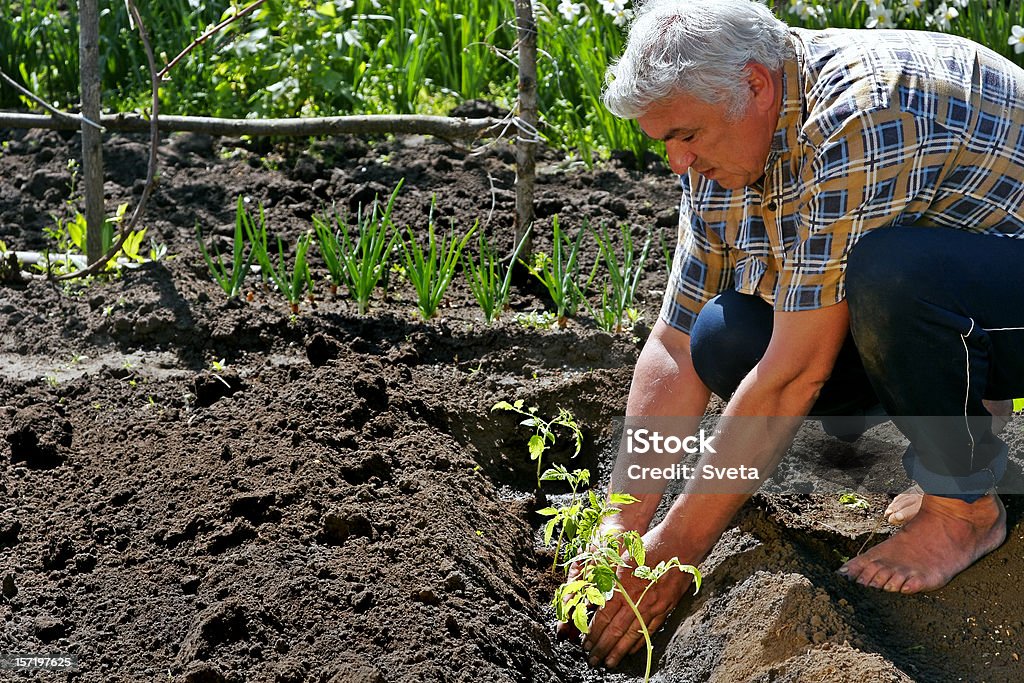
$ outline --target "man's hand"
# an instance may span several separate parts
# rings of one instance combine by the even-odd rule
[[[596,613],[590,624],[590,633],[586,636],[583,647],[588,653],[590,666],[598,666],[603,660],[608,667],[615,667],[628,654],[634,653],[644,646],[644,639],[635,615],[623,597],[617,593]],[[678,603],[692,581],[691,574],[671,569],[650,588],[638,607],[651,634],[658,629]],[[646,562],[647,566],[655,566],[658,562],[675,557],[687,561],[671,541],[671,533],[662,525],[658,525],[642,536],[647,553]],[[649,585],[648,581],[635,578],[632,573],[635,563],[618,571],[618,576],[634,603]]]

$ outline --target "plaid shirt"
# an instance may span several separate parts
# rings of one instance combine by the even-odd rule
[[[930,32],[790,29],[795,58],[786,60],[783,75],[783,102],[764,176],[758,185],[729,191],[691,170],[680,178],[683,191],[680,214],[679,240],[661,314],[666,322],[688,334],[702,304],[728,288],[759,296],[779,311],[813,310],[840,302],[845,297],[844,276],[849,251],[868,230],[893,225],[925,225],[1024,238],[1024,71],[987,48],[959,37]]]

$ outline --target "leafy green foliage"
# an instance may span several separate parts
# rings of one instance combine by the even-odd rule
[[[540,512],[549,516],[564,532],[559,538],[560,544],[564,540],[569,558],[563,563],[566,567],[575,564],[580,570],[556,589],[553,602],[557,620],[565,622],[571,620],[582,633],[589,633],[589,609],[603,607],[617,592],[634,613],[645,639],[647,660],[644,682],[649,680],[653,649],[649,631],[639,607],[653,585],[672,569],[691,574],[694,578],[695,590],[699,590],[702,578],[698,569],[692,565],[684,564],[676,557],[662,561],[651,567],[646,565],[646,551],[641,535],[635,530],[624,531],[604,526],[603,522],[620,511],[621,506],[634,503],[637,499],[627,494],[613,493],[604,499],[590,491],[583,505],[575,494],[567,507],[545,509]],[[634,601],[618,577],[619,569],[632,568],[632,575],[649,583]]]
[[[531,311],[527,313],[517,313],[514,320],[523,328],[537,330],[548,330],[557,324],[557,317],[555,313],[547,311]]]
[[[867,510],[870,506],[867,500],[862,496],[854,492],[844,492],[838,496],[838,503],[853,509],[862,509]]]
[[[269,252],[268,243],[268,233],[263,205],[258,206],[258,220],[242,207],[246,217],[243,224],[251,245],[252,256],[260,267],[261,275],[265,282],[273,282],[287,301],[293,313],[297,313],[300,301],[307,288],[312,292],[313,284],[306,257],[313,238],[313,231],[307,231],[297,242],[294,259],[290,266],[287,260],[285,247],[280,237],[277,238],[277,258],[276,262]]]
[[[319,243],[321,255],[327,267],[334,287],[345,284],[352,299],[356,302],[359,314],[364,315],[368,312],[370,296],[388,272],[390,256],[399,238],[391,220],[391,216],[395,200],[405,179],[396,185],[382,213],[376,198],[366,216],[361,206],[357,214],[356,234],[353,238],[346,221],[335,215],[314,216],[313,221]]]
[[[475,260],[472,255],[467,253],[463,255],[463,268],[473,295],[484,314],[485,320],[489,325],[501,314],[508,302],[514,265],[526,242],[528,233],[523,236],[512,255],[510,265],[506,268],[497,252],[487,239],[483,231],[479,232],[478,243],[479,261]]]
[[[513,5],[482,0],[393,0],[270,0],[249,18],[236,23],[189,54],[160,89],[167,114],[198,114],[229,117],[319,115],[371,113],[445,113],[457,101],[483,97],[510,109],[516,96],[515,33]],[[534,4],[539,44],[538,91],[542,136],[555,147],[575,151],[586,165],[613,150],[628,150],[639,165],[660,144],[644,136],[634,122],[614,118],[600,102],[606,68],[622,50],[625,23],[633,9],[597,0],[543,0]],[[78,20],[75,2],[0,0],[0,67],[46,99],[67,106],[78,102]],[[946,2],[924,0],[920,9],[888,2],[892,25],[902,28],[941,30],[970,37],[1023,65],[1024,60],[1008,41],[1013,26],[1024,23],[1022,3]],[[104,104],[115,110],[145,109],[149,83],[140,42],[130,29],[125,4],[113,2],[106,8],[101,27]],[[206,29],[235,12],[242,5],[228,0],[164,0],[139,7],[158,55],[174,56]],[[769,4],[792,26],[864,27],[884,3],[771,0]],[[32,106],[13,90],[0,86],[0,107]],[[938,11],[946,5],[959,8],[957,17],[945,20]]]
[[[519,399],[511,403],[503,400],[496,403],[491,410],[502,410],[516,413],[524,417],[520,424],[535,430],[528,443],[531,460],[537,461],[537,470],[538,488],[542,479],[541,470],[543,456],[544,452],[557,443],[557,437],[556,428],[560,427],[569,431],[574,440],[575,446],[573,457],[579,454],[582,447],[582,432],[571,411],[560,407],[558,415],[550,420],[546,420],[538,415],[538,407],[534,406],[526,409],[524,400]]]
[[[72,273],[84,265],[87,241],[87,221],[83,214],[75,210],[69,219],[55,218],[54,226],[44,228],[44,233],[55,242],[59,259],[52,260],[49,254],[37,266],[47,273],[58,274]],[[104,269],[108,273],[118,272],[122,267],[134,268],[148,260],[140,251],[147,229],[130,232],[120,248],[108,261]],[[114,215],[104,219],[101,231],[101,240],[102,250],[105,254],[113,246],[118,227],[125,217],[128,205],[124,203],[118,206]]]
[[[417,294],[417,309],[425,320],[433,317],[453,277],[464,247],[477,228],[477,223],[460,239],[454,235],[454,223],[451,233],[439,239],[437,238],[433,216],[435,206],[432,200],[428,225],[428,243],[425,249],[418,242],[412,229],[407,227],[408,240],[402,238],[400,242],[405,260],[405,273]]]

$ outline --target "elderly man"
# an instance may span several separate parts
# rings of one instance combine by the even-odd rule
[[[1024,71],[981,45],[956,37],[922,32],[790,29],[761,4],[748,0],[651,0],[639,10],[622,57],[609,70],[605,104],[617,116],[636,120],[646,134],[665,143],[669,162],[682,184],[679,243],[661,315],[637,363],[626,409],[632,419],[674,415],[692,429],[706,410],[711,390],[729,400],[723,416],[794,416],[764,430],[726,425],[702,463],[747,464],[765,473],[774,469],[804,415],[857,415],[878,402],[911,441],[903,463],[924,494],[901,499],[889,513],[906,521],[902,531],[844,564],[839,573],[866,586],[906,593],[935,590],[1003,542],[1006,532],[1005,510],[993,490],[1007,468],[1007,447],[992,433],[990,409],[1024,390],[1024,86]],[[614,527],[644,532],[648,565],[672,556],[695,564],[707,554],[751,492],[720,492],[709,482],[692,478],[660,524],[649,526],[662,494],[643,491],[611,521]],[[641,644],[632,612],[617,598],[596,614],[584,644],[592,664],[614,665]],[[689,585],[689,575],[673,571],[653,587],[641,608],[649,625],[657,629]],[[614,491],[638,490],[618,473],[610,485]],[[637,592],[642,583],[622,571],[625,587]],[[915,416],[943,416],[930,422]]]

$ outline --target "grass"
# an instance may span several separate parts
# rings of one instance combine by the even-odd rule
[[[628,226],[620,225],[620,232],[624,258],[620,261],[606,228],[602,227],[601,233],[593,233],[599,246],[599,260],[605,264],[606,278],[602,285],[601,307],[597,310],[586,303],[601,330],[615,333],[622,332],[625,328],[624,322],[629,322],[629,330],[639,318],[639,313],[634,306],[636,291],[652,242],[651,232],[647,232],[643,243],[638,252],[634,245],[632,234]]]
[[[245,222],[252,219],[246,213],[242,197],[240,195],[237,202],[235,224],[232,247],[231,261],[224,260],[214,242],[213,247],[214,257],[211,257],[204,244],[200,227],[196,225],[197,238],[200,250],[209,270],[211,275],[221,288],[229,299],[237,296],[241,293],[243,283],[250,269],[253,257],[252,249],[246,256],[245,243]]]
[[[285,246],[281,238],[277,237],[277,257],[276,262],[269,250],[269,238],[265,215],[262,203],[258,207],[258,213],[256,218],[245,208],[243,199],[239,196],[238,209],[242,214],[241,222],[249,239],[251,252],[250,257],[259,265],[261,276],[265,284],[272,282],[285,298],[293,314],[297,314],[302,297],[306,290],[313,291],[313,283],[307,261],[307,254],[313,239],[313,230],[308,231],[297,241],[294,259],[290,264],[287,259]]]
[[[515,37],[513,5],[476,0],[396,0],[386,3],[370,0],[270,0],[249,19],[236,23],[189,55],[172,73],[162,89],[164,113],[235,117],[401,113],[442,114],[459,101],[483,97],[511,109],[516,97]],[[538,90],[543,136],[552,146],[572,151],[587,164],[613,150],[628,150],[641,163],[647,152],[662,149],[630,123],[611,116],[599,101],[606,67],[623,48],[623,25],[597,0],[582,0],[572,5],[579,11],[571,18],[560,13],[560,0],[542,0],[535,5],[539,45]],[[48,100],[67,107],[78,102],[77,4],[48,0],[24,1],[0,0],[0,67]],[[101,21],[104,105],[119,112],[145,108],[149,85],[141,45],[129,26],[124,3],[112,3]],[[158,55],[174,56],[200,33],[231,11],[231,0],[168,0],[140,7]],[[1011,27],[1024,23],[1022,0],[999,3],[970,0],[944,30],[969,37],[1024,65],[1008,43]],[[795,27],[865,27],[871,4],[856,0],[794,4],[787,0],[770,0],[779,15]],[[935,30],[941,26],[924,13],[900,17],[901,0],[887,0],[897,27]],[[11,88],[0,87],[0,107],[29,107]],[[925,0],[929,13],[939,6],[938,0]]]
[[[581,246],[587,231],[580,228],[575,238],[569,238],[561,229],[558,217],[554,215],[552,224],[553,242],[551,254],[536,251],[532,263],[525,264],[529,272],[544,285],[555,306],[558,326],[564,328],[568,319],[576,314],[596,273],[600,261],[596,261],[588,276],[584,275],[580,262]]]

